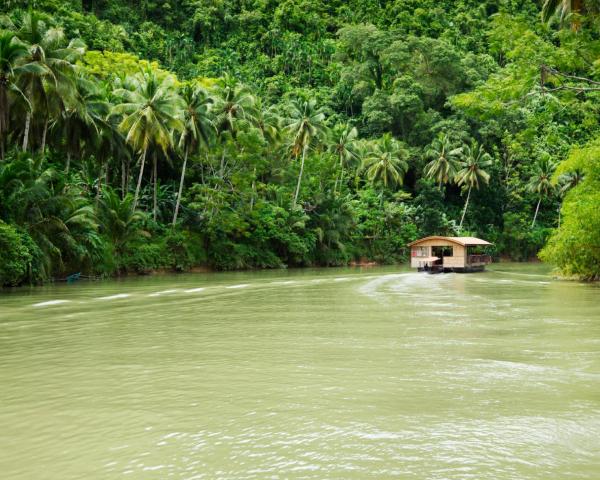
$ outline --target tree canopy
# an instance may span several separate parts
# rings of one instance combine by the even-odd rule
[[[465,234],[481,236],[495,243],[496,253],[523,260],[540,254],[566,274],[590,279],[599,278],[596,161],[600,131],[598,111],[600,50],[598,12],[593,2],[472,0],[366,1],[281,0],[267,2],[183,0],[133,2],[129,0],[13,0],[0,5],[0,244],[12,246],[1,251],[3,285],[42,281],[80,271],[101,275],[166,268],[184,270],[200,264],[220,269],[344,264],[364,259],[390,264],[407,258],[406,243],[426,234]]]

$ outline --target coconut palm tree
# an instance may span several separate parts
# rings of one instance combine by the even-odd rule
[[[541,201],[551,193],[554,187],[552,183],[552,175],[556,167],[556,163],[552,161],[548,155],[545,155],[537,161],[534,167],[534,172],[527,185],[527,191],[537,194],[538,200],[535,211],[531,227],[533,228],[535,225]]]
[[[226,145],[228,141],[236,138],[238,131],[242,130],[251,125],[256,123],[256,115],[257,111],[256,107],[257,101],[248,88],[233,77],[226,73],[219,82],[214,92],[214,106],[212,109],[214,116],[213,122],[218,134],[222,147],[222,152],[219,171],[219,176],[223,179],[225,172],[225,157],[227,150]]]
[[[37,66],[26,63],[21,65],[20,61],[26,57],[28,51],[25,45],[11,32],[0,32],[0,158],[4,160],[5,137],[9,130],[8,126],[10,115],[9,91],[16,91],[24,98],[23,93],[17,88],[16,79],[20,73],[31,70],[39,70]]]
[[[312,143],[319,139],[327,131],[325,123],[326,116],[324,110],[317,107],[316,100],[311,99],[307,101],[295,100],[290,103],[288,107],[288,116],[285,122],[284,128],[292,136],[291,149],[292,155],[296,160],[301,156],[301,164],[294,196],[293,199],[293,206],[295,207],[297,203],[299,195],[304,167],[306,154]]]
[[[36,119],[44,123],[41,143],[43,148],[50,119],[49,115],[51,110],[58,111],[64,110],[64,102],[71,98],[74,88],[73,75],[75,71],[75,62],[85,53],[85,46],[80,39],[72,39],[67,46],[63,30],[56,28],[49,28],[40,15],[34,12],[24,15],[22,25],[18,32],[19,38],[27,43],[28,53],[25,60],[30,66],[20,74],[19,87],[27,97],[31,107],[26,114],[23,138],[23,151],[28,149],[31,124],[34,114]]]
[[[558,180],[559,190],[560,195],[564,196],[567,192],[581,183],[584,177],[583,173],[579,169],[571,172],[566,173],[560,176]]]
[[[438,184],[439,189],[441,190],[442,185],[453,181],[460,166],[460,156],[462,152],[462,147],[454,148],[448,134],[444,134],[440,133],[425,152],[425,156],[432,159],[425,167],[425,174],[427,178],[434,179]]]
[[[46,276],[53,272],[61,273],[66,262],[72,262],[80,266],[84,261],[90,262],[97,258],[99,241],[97,234],[97,224],[91,207],[79,188],[73,185],[68,186],[63,176],[53,168],[46,165],[44,157],[33,158],[22,153],[16,160],[0,168],[0,199],[6,219],[25,228],[44,254]]]
[[[363,164],[363,168],[369,181],[373,183],[378,183],[385,188],[402,185],[404,176],[408,169],[408,151],[404,148],[402,144],[393,138],[390,133],[386,133],[376,142],[373,149],[367,154]]]
[[[178,193],[172,222],[173,226],[176,224],[183,188],[185,175],[189,153],[199,148],[201,144],[208,145],[211,136],[214,130],[213,124],[209,117],[209,110],[213,100],[203,89],[186,84],[181,91],[181,97],[184,103],[183,112],[183,118],[184,126],[179,141],[179,147],[184,153],[184,160],[182,168]]]
[[[81,160],[83,142],[93,146],[98,146],[104,129],[109,129],[110,124],[106,119],[110,111],[110,104],[98,83],[79,73],[75,78],[74,85],[73,99],[66,105],[64,110],[51,126],[52,130],[58,131],[60,136],[66,140],[67,159],[64,172],[69,173],[71,157],[76,156]]]
[[[337,125],[332,131],[331,142],[329,149],[335,155],[339,161],[339,172],[334,185],[334,195],[336,194],[338,185],[342,188],[345,167],[351,162],[359,158],[359,154],[357,145],[358,135],[357,129],[347,124]]]
[[[567,19],[573,14],[581,14],[586,13],[589,9],[587,3],[591,4],[594,2],[584,2],[584,0],[544,0],[542,7],[542,20],[547,23],[554,17],[557,16],[561,24],[564,24]],[[580,19],[576,18],[571,21],[571,28],[575,31],[579,30],[581,24]]]
[[[183,131],[184,124],[181,118],[183,106],[181,98],[174,89],[174,79],[170,76],[160,77],[154,72],[150,70],[128,79],[128,88],[117,89],[114,94],[122,98],[122,103],[113,107],[112,115],[123,115],[119,127],[125,136],[127,141],[136,152],[140,153],[140,169],[133,201],[132,210],[137,207],[147,153],[150,147],[160,148],[166,154],[167,150],[173,146],[173,131]],[[155,217],[157,213],[156,196],[157,190],[156,175],[153,176],[155,180],[153,213]],[[154,172],[156,172],[156,156],[154,156]]]
[[[142,227],[142,222],[146,219],[146,214],[133,208],[134,198],[130,193],[126,194],[122,200],[112,188],[106,188],[103,192],[98,204],[98,218],[100,222],[100,229],[111,241],[115,248],[116,254],[123,254],[128,242],[137,239],[141,236],[150,236]]]
[[[491,156],[483,150],[483,146],[474,141],[471,145],[464,145],[463,152],[464,159],[461,163],[461,168],[456,174],[456,180],[458,185],[468,187],[468,192],[467,197],[460,221],[459,228],[461,228],[463,223],[468,206],[472,189],[474,187],[478,190],[481,183],[488,184],[490,176],[485,169],[493,164],[493,160]]]
[[[255,123],[256,105],[256,98],[252,95],[250,90],[236,79],[228,74],[225,74],[223,78],[218,83],[214,93],[214,105],[213,109],[215,126],[219,132],[230,132],[234,139],[239,129],[246,125]]]

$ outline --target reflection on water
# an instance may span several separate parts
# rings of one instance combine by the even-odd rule
[[[311,270],[169,276],[52,286],[3,294],[0,298],[0,477],[10,479],[144,478],[221,479],[307,478],[500,479],[599,478],[600,466],[600,287],[552,280],[542,266],[499,264],[486,273],[427,275],[396,268]]]

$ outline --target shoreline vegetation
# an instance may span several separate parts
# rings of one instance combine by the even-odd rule
[[[600,134],[597,72],[600,13],[590,2],[423,1],[411,2],[292,0],[257,3],[178,0],[146,2],[142,5],[126,0],[13,0],[0,6],[0,286],[37,284],[76,273],[104,277],[163,270],[186,271],[200,267],[221,270],[398,263],[407,260],[409,241],[428,235],[473,235],[494,242],[494,257],[522,261],[538,257],[557,266],[563,276],[600,280]]]

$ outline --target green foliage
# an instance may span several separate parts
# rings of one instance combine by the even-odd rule
[[[559,228],[552,234],[547,245],[541,252],[541,258],[557,265],[562,274],[590,280],[600,280],[600,211],[598,207],[600,203],[600,142],[596,140],[585,147],[574,149],[568,159],[559,166],[555,174],[555,180],[559,179],[560,175],[568,172],[581,171],[585,177],[580,183],[567,193],[561,210],[562,222]]]
[[[345,264],[362,258],[387,263],[406,258],[406,244],[420,235],[466,233],[494,239],[498,252],[522,259],[533,257],[550,234],[552,238],[542,255],[568,273],[595,279],[594,174],[588,158],[595,158],[593,139],[600,136],[597,82],[600,50],[596,34],[598,15],[591,2],[543,2],[544,20],[561,19],[550,27],[540,22],[541,4],[532,0],[475,2],[441,0],[364,1],[280,0],[258,2],[186,0],[132,2],[123,0],[40,0],[33,3],[13,0],[0,5],[0,70],[0,217],[17,251],[6,267],[5,284],[19,284],[81,271],[105,275],[165,268],[181,272],[200,264],[225,269]],[[551,172],[575,145],[586,145],[557,168],[552,185]],[[560,228],[556,211],[563,200]]]
[[[31,273],[33,256],[28,247],[27,243],[23,238],[23,234],[19,233],[15,228],[0,221],[0,286],[12,286],[17,285],[31,279]]]

